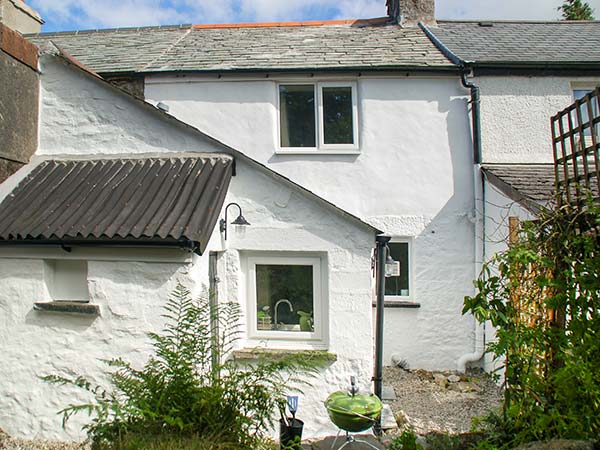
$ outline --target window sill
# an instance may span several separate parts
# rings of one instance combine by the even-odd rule
[[[330,364],[337,361],[337,355],[323,350],[304,350],[282,349],[247,348],[246,348],[239,350],[235,350],[232,352],[234,360],[239,361],[256,361],[260,359],[277,360],[293,355],[304,360],[311,360],[315,362],[315,365],[321,365]]]
[[[400,308],[413,309],[417,309],[421,307],[421,304],[417,302],[409,301],[389,300],[385,300],[384,303],[384,307],[387,308]],[[374,301],[371,306],[376,307],[376,303]]]
[[[81,302],[59,301],[52,301],[50,302],[38,302],[34,303],[33,309],[40,312],[77,314],[79,315],[96,316],[100,316],[100,310],[99,305]]]
[[[353,148],[345,149],[304,149],[301,148],[297,149],[277,149],[274,154],[281,155],[313,155],[317,156],[324,155],[348,155],[352,156],[361,155],[361,150]]]

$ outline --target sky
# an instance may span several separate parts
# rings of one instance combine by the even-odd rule
[[[51,31],[191,23],[222,23],[370,18],[386,16],[385,0],[25,0],[40,13],[46,22],[42,31]],[[557,20],[560,15],[556,8],[562,4],[562,0],[436,0],[436,18],[441,19],[502,19]],[[596,18],[600,18],[600,0],[587,0],[595,11]]]

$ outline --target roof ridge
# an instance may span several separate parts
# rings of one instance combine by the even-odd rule
[[[379,24],[390,22],[390,17],[377,17],[379,18],[363,19],[350,19],[328,20],[293,21],[283,22],[255,22],[233,23],[207,24],[196,24],[192,26],[195,29],[211,29],[234,28],[266,28],[289,27],[311,27],[322,26],[345,25],[354,25],[358,26],[362,25]]]

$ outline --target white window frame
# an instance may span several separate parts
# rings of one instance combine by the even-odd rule
[[[575,82],[571,83],[571,94],[573,102],[577,100],[575,96],[575,91],[587,91],[588,93],[593,91],[600,85],[600,81],[595,82]],[[585,145],[589,147],[592,143],[592,138],[591,134],[584,134],[585,140]],[[600,105],[596,104],[595,107],[600,109]],[[578,133],[576,139],[579,140]],[[590,132],[589,128],[585,131]],[[595,126],[598,128],[598,125]],[[595,131],[598,132],[598,130]]]
[[[408,263],[409,267],[408,282],[409,296],[385,295],[385,301],[392,301],[411,302],[415,301],[416,295],[415,297],[414,268],[414,239],[410,237],[394,237],[390,240],[389,244],[400,243],[404,243],[408,244]],[[403,270],[401,266],[400,268],[401,272]]]
[[[281,81],[276,84],[277,110],[277,148],[276,153],[286,154],[360,154],[359,135],[358,102],[358,87],[356,81],[308,81]],[[315,147],[282,147],[281,142],[281,105],[280,86],[284,85],[312,85],[314,89],[315,103],[315,132],[316,138]],[[352,92],[353,144],[325,144],[324,139],[323,108],[323,87],[350,87]]]
[[[314,256],[289,256],[253,255],[246,258],[247,277],[247,310],[248,338],[262,341],[315,342],[324,342],[327,319],[327,305],[325,294],[323,289],[325,285],[324,280],[325,275],[321,258]],[[314,330],[310,332],[294,331],[258,330],[257,324],[256,265],[308,265],[313,267],[313,310]]]

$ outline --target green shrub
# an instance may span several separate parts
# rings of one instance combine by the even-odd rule
[[[417,443],[417,435],[411,430],[404,430],[400,436],[393,438],[388,447],[388,450],[423,450],[423,446]]]
[[[189,291],[179,284],[166,303],[164,317],[167,323],[161,334],[149,333],[155,353],[140,371],[122,359],[107,361],[112,388],[108,389],[94,385],[81,376],[73,379],[52,375],[44,378],[49,382],[75,385],[91,393],[96,401],[88,404],[71,405],[61,411],[64,423],[75,413],[86,412],[93,418],[86,428],[94,449],[123,448],[174,448],[257,449],[266,446],[261,433],[271,426],[274,411],[280,407],[290,382],[300,383],[299,375],[314,374],[323,361],[309,358],[304,354],[284,355],[275,360],[269,360],[259,355],[252,364],[241,365],[228,357],[239,334],[238,325],[240,313],[238,304],[230,303],[213,306],[207,298],[192,299]],[[194,442],[190,447],[182,444],[186,442]]]
[[[490,435],[489,443],[507,449],[523,443],[559,438],[576,439],[594,439],[600,435],[600,248],[598,234],[600,219],[600,206],[590,201],[585,207],[574,210],[565,207],[543,213],[537,221],[525,223],[518,243],[486,265],[476,285],[479,292],[474,296],[465,298],[464,314],[471,311],[480,322],[489,321],[497,328],[496,341],[488,346],[487,351],[504,360],[505,394],[502,413],[489,415],[479,426]]]

